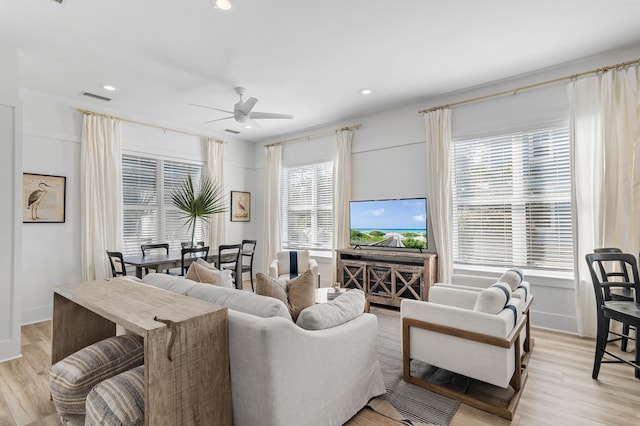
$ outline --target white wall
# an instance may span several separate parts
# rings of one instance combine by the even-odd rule
[[[433,98],[356,118],[326,125],[308,131],[287,135],[280,139],[287,139],[353,124],[363,124],[355,134],[352,147],[353,183],[352,199],[365,199],[425,196],[427,178],[424,117],[419,110],[532,84],[635,59],[640,57],[640,45],[626,49],[615,51],[562,66],[494,84]],[[452,111],[452,139],[457,139],[494,133],[503,130],[526,129],[549,123],[568,122],[567,81],[489,100],[454,107]],[[535,273],[525,271],[535,296],[532,317],[532,325],[577,333],[575,309],[573,273]],[[314,143],[304,141],[285,145],[283,149],[283,164],[287,158],[301,156],[300,160],[326,157],[330,143]],[[497,276],[502,272],[499,268],[480,271],[476,269],[458,267],[454,272]],[[257,164],[264,164],[264,147],[258,146],[256,154]],[[331,274],[333,265],[325,264],[321,266],[321,275]],[[434,250],[434,242],[429,240],[429,250]],[[276,139],[263,142],[273,143]]]
[[[19,103],[18,75],[19,65],[19,58],[17,49],[0,44],[0,104],[0,194],[5,202],[0,205],[0,271],[0,340],[0,360],[14,358],[20,356],[20,311],[21,289],[20,285],[21,271],[21,230],[20,226],[22,193],[21,194],[22,170],[21,166],[22,150],[21,109]]]

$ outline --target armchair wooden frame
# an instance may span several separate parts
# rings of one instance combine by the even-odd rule
[[[521,352],[520,335],[523,328],[527,323],[527,316],[523,315],[510,333],[506,338],[501,338],[442,325],[409,318],[403,318],[402,323],[403,361],[403,377],[406,382],[416,385],[471,406],[507,419],[512,420],[528,375],[527,368],[529,357],[523,357]],[[459,392],[411,375],[410,358],[411,348],[410,331],[412,327],[430,331],[507,349],[513,348],[516,369],[509,384],[513,390],[512,396],[503,404],[493,399],[484,399],[479,396]]]

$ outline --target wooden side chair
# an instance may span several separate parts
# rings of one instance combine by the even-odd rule
[[[242,275],[247,271],[250,275],[250,279],[252,291],[255,291],[254,287],[253,274],[253,262],[257,240],[248,240],[244,239],[241,244],[242,245],[241,254],[241,271],[240,283],[242,283]]]
[[[113,277],[122,276],[126,276],[127,274],[125,265],[122,253],[117,251],[107,251],[106,252],[109,260]]]
[[[640,378],[640,350],[636,349],[634,360],[625,359],[613,352],[607,350],[607,344],[620,338],[635,339],[627,335],[610,330],[610,321],[614,320],[637,328],[640,324],[640,280],[635,256],[627,253],[612,252],[587,254],[585,257],[593,283],[597,306],[597,330],[596,345],[592,375],[593,380],[598,378],[600,368],[602,363],[625,363],[635,368],[635,378]],[[620,263],[622,271],[630,271],[629,277],[631,281],[608,281],[607,273],[603,277],[600,265],[606,262]],[[612,294],[622,294],[633,299],[630,300],[614,300]],[[603,359],[605,354],[614,359]],[[611,340],[610,335],[618,336]]]
[[[167,256],[169,253],[169,243],[154,243],[150,244],[142,244],[141,247],[142,256],[144,257],[152,252],[164,250]],[[149,269],[145,267],[145,274],[149,274]],[[166,273],[169,272],[167,268]],[[157,269],[156,272],[160,272]]]
[[[242,289],[242,276],[238,277],[237,270],[239,260],[242,248],[242,244],[232,244],[230,245],[220,245],[218,249],[218,258],[215,266],[220,270],[227,269],[232,271],[233,282],[236,289]]]
[[[206,261],[209,251],[208,245],[203,247],[187,247],[181,249],[181,266],[180,275],[185,275],[190,264],[197,258],[202,258]]]

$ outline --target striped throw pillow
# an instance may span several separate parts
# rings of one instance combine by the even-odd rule
[[[85,426],[99,425],[104,426],[144,426],[144,364],[131,370],[120,374],[102,382],[95,386],[88,395],[86,401],[86,417]]]
[[[50,385],[51,395],[59,415],[64,419],[66,416],[85,415],[85,403],[87,395],[96,384],[144,363],[144,343],[142,337],[135,335],[123,335],[112,337],[83,348],[53,365],[50,372]]]

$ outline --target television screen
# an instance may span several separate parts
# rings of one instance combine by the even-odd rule
[[[388,247],[423,249],[427,249],[427,198],[413,198],[411,199],[398,199],[355,201],[350,201],[350,245],[355,246]]]

